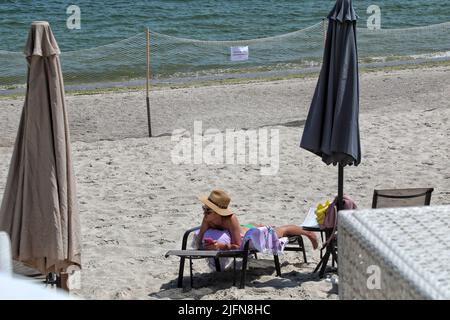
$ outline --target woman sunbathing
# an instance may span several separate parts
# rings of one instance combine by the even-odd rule
[[[198,247],[208,250],[228,250],[239,249],[241,245],[243,235],[250,229],[265,226],[260,224],[253,224],[241,225],[236,215],[232,213],[228,206],[230,202],[230,198],[223,190],[213,190],[208,197],[204,196],[199,198],[203,205],[203,211],[204,215],[198,236]],[[273,229],[278,237],[305,236],[310,240],[314,249],[318,248],[318,241],[314,232],[306,231],[302,227],[295,225],[283,225],[285,226],[275,227]],[[204,234],[209,229],[215,229],[226,230],[230,233],[231,240],[230,244],[221,243],[214,240],[203,239]]]

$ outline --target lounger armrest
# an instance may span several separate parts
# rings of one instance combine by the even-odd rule
[[[246,241],[244,245],[243,250],[248,252],[249,250],[250,243],[250,239]]]
[[[169,250],[165,255],[166,259],[169,256],[173,255],[181,257],[194,258],[213,258],[217,257],[220,253],[220,251],[202,250]]]
[[[249,252],[244,250],[224,250],[218,252],[217,257],[224,258],[242,257],[249,254]]]
[[[168,256],[175,255],[180,257],[201,258],[206,258],[211,257],[209,258],[224,257],[237,257],[242,256],[245,254],[249,255],[249,247],[250,241],[247,241],[244,246],[243,250],[236,249],[238,250],[220,250],[216,251],[210,250],[188,250],[184,249],[180,250],[172,250],[168,251],[165,255],[166,259]],[[185,235],[186,239],[191,232],[196,230],[199,228],[193,228],[193,229],[186,231]]]
[[[200,226],[197,226],[197,227],[190,229],[186,231],[183,237],[182,244],[182,248],[180,249],[185,250],[187,247],[187,241],[190,234],[191,233],[195,231],[200,229]]]

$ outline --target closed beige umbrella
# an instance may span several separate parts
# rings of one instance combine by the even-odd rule
[[[9,173],[0,211],[0,231],[5,231],[10,235],[13,259],[21,262],[44,273],[65,271],[70,265],[81,266],[80,255],[81,240],[79,220],[76,201],[75,180],[72,163],[68,121],[65,105],[63,81],[59,57],[60,52],[48,22],[32,22],[25,50],[28,67],[27,90],[18,132],[10,165]]]

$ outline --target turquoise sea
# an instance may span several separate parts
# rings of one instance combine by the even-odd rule
[[[140,78],[146,72],[140,66],[146,56],[138,57],[136,62],[123,63],[123,59],[132,59],[145,43],[144,30],[148,28],[156,33],[176,37],[212,41],[254,39],[271,37],[294,32],[320,23],[334,5],[334,0],[175,0],[127,1],[49,0],[45,1],[31,0],[1,0],[0,5],[0,66],[0,79],[3,85],[21,81],[20,74],[16,74],[21,57],[13,57],[15,53],[21,52],[25,43],[30,23],[35,20],[49,20],[62,52],[85,52],[88,48],[95,57],[87,70],[83,68],[84,61],[88,65],[89,57],[73,53],[62,59],[68,73],[75,79],[77,75],[89,73],[89,80],[119,80],[127,78]],[[369,5],[378,5],[381,10],[381,25],[383,29],[399,29],[440,24],[450,21],[450,0],[355,0],[354,5],[360,18],[358,26],[363,29],[370,14],[366,12]],[[402,40],[397,33],[387,41],[379,41],[369,49],[364,44],[367,39],[362,40],[361,51],[365,58],[370,55],[377,57],[390,50],[396,55],[408,55],[450,51],[450,44],[440,30],[430,32],[417,44],[413,43],[402,48]],[[156,46],[153,52],[162,55],[160,60],[157,55],[152,62],[155,76],[165,73],[190,72],[202,70],[202,63],[185,58],[183,44],[152,38]],[[309,40],[313,44],[318,38],[304,36],[305,38],[292,37],[291,41],[305,42],[305,46],[299,52],[299,59],[320,60],[321,51],[317,45],[307,45]],[[70,15],[66,11],[71,4],[80,7],[80,29],[68,29],[66,23]],[[206,55],[202,62],[209,68],[222,68],[227,65],[213,61]],[[118,52],[101,57],[102,63],[95,61],[103,53],[95,51],[100,45]],[[285,60],[274,57],[269,63],[296,63],[295,59]],[[320,33],[320,26],[316,26],[310,33]],[[197,49],[187,48],[187,53],[192,54]],[[417,52],[409,50],[418,47]],[[118,42],[117,46],[107,46]],[[292,49],[287,45],[285,51]]]

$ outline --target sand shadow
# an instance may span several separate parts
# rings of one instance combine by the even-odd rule
[[[306,264],[302,263],[290,263],[286,261],[281,262],[281,277],[277,277],[273,259],[250,259],[246,275],[246,279],[245,288],[267,288],[280,289],[301,287],[303,283],[323,281],[319,277],[317,273],[312,273],[312,269],[313,263]],[[183,288],[177,288],[178,279],[174,278],[160,287],[160,291],[149,294],[149,297],[160,299],[199,299],[206,295],[218,293],[216,292],[233,288],[238,289],[241,277],[241,266],[238,264],[235,276],[235,285],[233,285],[234,273],[232,269],[220,272],[213,271],[209,272],[194,273],[193,278],[193,288],[190,284],[189,270],[186,267],[183,282]],[[286,268],[288,265],[295,266],[297,271],[283,272],[283,268]],[[338,294],[330,290],[329,295]]]
[[[297,120],[295,121],[294,121],[283,123],[278,124],[278,125],[288,127],[301,127],[305,125],[306,120]]]
[[[264,128],[276,126],[293,127],[297,127],[299,128],[304,126],[306,121],[307,120],[296,120],[294,121],[287,122],[281,123],[275,123],[259,126],[255,127],[258,128]],[[167,137],[171,137],[172,133],[167,132],[156,135],[153,135],[153,138]],[[247,130],[251,130],[251,128],[243,127],[238,129],[240,130],[247,131]],[[218,131],[223,133],[226,131],[224,130],[220,130]],[[202,132],[202,135],[204,135],[204,132]],[[104,139],[107,140],[109,139]]]

